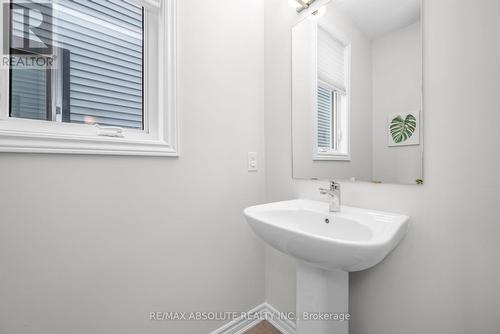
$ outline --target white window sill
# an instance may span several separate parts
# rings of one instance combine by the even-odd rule
[[[317,153],[313,156],[313,160],[316,161],[350,161],[351,159],[351,155],[347,153],[341,153],[334,151],[330,152],[321,152]]]
[[[94,126],[71,124],[54,124],[50,122],[42,122],[43,126],[31,127],[26,127],[27,124],[36,124],[32,121],[18,120],[0,120],[0,152],[39,153],[72,154],[119,155],[156,156],[169,156],[176,157],[180,155],[174,144],[176,142],[175,138],[166,138],[136,130],[125,130],[125,138],[99,136]],[[64,131],[69,129],[71,133]],[[20,124],[25,125],[20,128]]]
[[[0,152],[37,153],[78,154],[113,155],[161,156],[170,156],[175,157],[179,156],[179,152],[165,141],[161,140],[129,140],[125,138],[95,138],[72,136],[39,136],[41,135],[6,134],[0,132]]]

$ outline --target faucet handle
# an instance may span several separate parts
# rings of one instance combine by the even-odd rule
[[[330,190],[340,190],[340,184],[334,181],[330,181]]]

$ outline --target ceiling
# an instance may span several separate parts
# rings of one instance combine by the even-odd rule
[[[418,21],[420,17],[420,0],[332,0],[335,7],[340,8],[344,13],[348,14],[361,31],[367,36],[372,39],[377,39],[390,32],[407,26]]]

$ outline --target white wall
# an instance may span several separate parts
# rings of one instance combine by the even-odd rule
[[[350,275],[351,334],[410,334],[433,333],[449,334],[466,333],[495,334],[500,327],[500,268],[496,255],[500,253],[500,212],[496,209],[500,194],[500,160],[498,151],[500,112],[500,42],[500,2],[493,0],[424,0],[424,42],[425,178],[425,186],[404,186],[342,183],[344,204],[404,213],[412,217],[410,230],[405,240],[385,261],[372,269]],[[297,16],[284,0],[267,0],[265,4],[266,36],[265,77],[267,180],[269,201],[301,197],[318,198],[317,187],[323,182],[297,181],[291,179],[290,58],[290,30]],[[267,249],[266,293],[268,301],[283,310],[293,310],[295,303],[294,291],[295,279],[293,261],[271,249]]]
[[[388,138],[387,123],[389,115],[420,111],[422,98],[421,89],[421,31],[419,22],[390,33],[372,42],[373,94],[373,179],[387,183],[415,184],[416,180],[422,178],[422,145],[388,147]]]
[[[372,68],[371,41],[357,28],[348,15],[339,11],[332,10],[333,5],[329,5],[329,9],[318,22],[323,28],[339,38],[347,40],[351,43],[351,58],[350,97],[351,102],[350,113],[351,124],[350,129],[350,143],[351,161],[325,161],[313,160],[314,136],[315,129],[310,115],[315,113],[316,90],[317,80],[315,74],[309,82],[307,75],[299,75],[296,80],[293,131],[294,135],[293,146],[294,177],[309,179],[313,178],[327,179],[334,175],[339,179],[349,179],[353,177],[362,180],[372,180],[372,82],[371,78]],[[294,64],[294,70],[298,72],[315,73],[316,62],[301,66]],[[298,53],[309,55],[304,45],[297,45]],[[304,22],[310,25],[309,19]]]
[[[149,311],[241,311],[250,309],[264,301],[264,247],[247,225],[242,215],[242,208],[265,200],[264,151],[263,0],[235,0],[227,1],[179,0],[180,110],[182,155],[180,159],[136,157],[0,154],[0,334],[49,333],[53,334],[148,333],[205,334],[220,326],[221,322],[149,322]],[[257,173],[247,173],[247,151],[259,151],[261,170]]]

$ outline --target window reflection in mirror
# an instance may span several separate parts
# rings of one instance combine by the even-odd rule
[[[317,39],[317,86],[316,101],[317,105],[316,110],[317,128],[315,132],[317,139],[317,144],[316,153],[314,157],[315,160],[347,160],[350,158],[349,153],[349,135],[348,118],[349,120],[348,89],[350,80],[350,47],[348,41],[343,40],[339,37],[335,36],[320,25],[317,25],[316,29]]]

